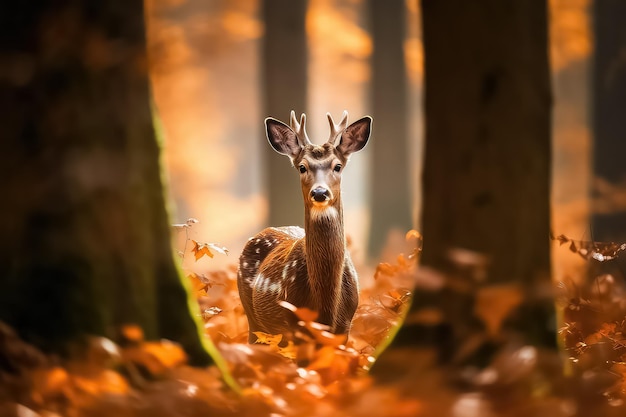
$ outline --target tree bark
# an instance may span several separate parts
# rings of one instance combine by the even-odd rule
[[[619,196],[626,194],[626,167],[622,159],[626,152],[626,141],[624,137],[624,118],[626,114],[626,68],[624,64],[624,51],[626,47],[626,28],[622,22],[626,12],[626,3],[618,0],[605,0],[593,2],[594,32],[594,51],[592,61],[592,90],[593,104],[592,108],[593,150],[593,163],[594,183],[593,192],[592,235],[594,240],[603,241],[626,242],[626,205],[620,202]],[[615,260],[598,267],[623,279],[626,266],[626,258],[620,257]]]
[[[103,335],[114,339],[121,325],[134,324],[141,326],[147,339],[165,338],[181,343],[194,365],[207,365],[213,361],[206,348],[211,349],[190,309],[189,296],[173,257],[159,162],[160,151],[153,128],[145,48],[143,4],[142,0],[102,2],[41,0],[0,5],[0,113],[3,117],[3,141],[0,156],[0,188],[4,194],[0,219],[0,319],[15,328],[23,338],[47,351],[64,353],[69,344],[89,335]]]
[[[419,343],[432,336],[445,360],[472,332],[484,330],[485,323],[476,315],[477,297],[482,288],[519,288],[523,296],[521,304],[505,317],[504,327],[521,335],[527,342],[545,346],[555,346],[553,308],[550,293],[550,259],[549,240],[550,222],[551,96],[548,54],[546,1],[510,0],[453,1],[421,0],[425,59],[425,149],[423,175],[423,210],[421,219],[424,243],[421,265],[444,273],[449,278],[443,290],[435,294],[418,288],[408,317],[429,304],[444,311],[444,322],[433,332],[419,333],[424,329],[417,325],[407,325],[399,331],[397,343]],[[468,250],[473,255],[464,258],[454,249]]]
[[[294,110],[299,118],[300,114],[306,112],[307,98],[307,46],[305,28],[305,19],[308,1],[263,0],[262,14],[265,24],[265,35],[263,40],[264,106],[266,115],[288,122],[290,111]],[[268,224],[273,226],[290,225],[304,225],[303,202],[298,177],[295,171],[284,158],[267,145],[264,149],[267,177],[269,212]],[[262,138],[266,137],[263,130]]]
[[[372,59],[372,107],[376,125],[373,131],[374,138],[371,142],[372,152],[371,166],[369,173],[371,218],[368,251],[369,259],[377,259],[391,231],[398,230],[403,234],[412,228],[411,207],[410,174],[408,151],[407,93],[408,89],[403,48],[405,37],[405,4],[399,1],[369,0],[369,9],[374,49]]]

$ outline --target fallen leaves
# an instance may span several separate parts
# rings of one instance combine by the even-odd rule
[[[83,355],[64,361],[45,355],[23,341],[10,329],[0,323],[0,382],[10,389],[0,392],[0,399],[12,398],[6,407],[0,400],[0,411],[21,415],[59,416],[106,415],[124,416],[215,415],[262,416],[346,415],[355,416],[384,415],[392,416],[441,415],[431,411],[433,399],[402,396],[416,388],[379,386],[367,372],[405,314],[412,294],[411,285],[419,281],[438,284],[419,287],[437,290],[451,285],[448,277],[442,274],[425,277],[415,269],[415,260],[421,247],[421,235],[409,231],[406,238],[415,240],[415,250],[407,256],[399,255],[394,263],[381,264],[372,275],[371,285],[362,288],[361,301],[354,318],[349,338],[331,333],[327,327],[316,322],[318,316],[315,311],[281,303],[298,317],[300,328],[294,341],[284,342],[283,336],[257,332],[258,343],[247,345],[247,324],[236,289],[236,268],[210,272],[187,271],[187,279],[200,304],[197,313],[204,322],[206,332],[218,347],[242,391],[240,396],[228,390],[216,368],[196,369],[185,365],[185,355],[178,345],[169,341],[146,341],[140,326],[128,325],[119,329],[121,345],[102,337],[88,338]],[[597,277],[589,288],[563,285],[565,320],[559,332],[579,378],[561,379],[582,392],[592,392],[618,411],[626,398],[626,304],[614,278],[606,274]],[[530,398],[562,416],[565,404],[576,404],[573,399],[561,400],[550,397],[545,401],[537,387],[544,389],[558,378],[558,365],[548,363],[552,358],[533,346],[512,344],[500,351],[484,369],[474,369],[469,379],[482,393],[483,403],[489,406],[514,402],[522,407],[523,398]],[[473,287],[462,287],[472,295],[473,314],[483,325],[482,333],[470,334],[458,348],[457,355],[470,354],[488,339],[501,336],[504,323],[524,300],[522,288],[512,285],[493,285],[480,281]],[[620,255],[620,245],[577,242],[569,249],[580,255],[583,247],[588,260]],[[449,320],[444,309],[427,306],[407,319],[436,325]],[[193,249],[203,257],[227,251],[214,251],[213,246],[193,241]],[[474,262],[475,258],[459,252],[457,258]],[[401,366],[412,366],[412,357],[404,360]],[[456,406],[458,397],[449,397],[450,403]],[[559,242],[573,244],[565,237]]]
[[[186,355],[179,345],[166,340],[156,342],[147,341],[127,348],[123,350],[123,359],[129,365],[141,368],[145,372],[152,376],[162,376],[175,367],[186,363]]]
[[[569,281],[560,283],[559,288],[561,292],[559,305],[563,312],[563,323],[557,332],[569,357],[570,365],[573,373],[581,378],[581,384],[585,384],[587,389],[604,399],[612,406],[623,405],[626,400],[626,342],[626,290],[621,279],[610,274],[602,272],[579,284]],[[626,244],[572,240],[565,236],[552,237],[562,245],[568,244],[570,251],[579,255],[597,267],[610,266],[614,259],[621,256]]]

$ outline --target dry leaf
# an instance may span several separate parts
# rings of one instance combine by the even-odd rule
[[[125,360],[134,364],[139,365],[146,369],[152,375],[160,375],[176,366],[180,365],[186,362],[186,355],[179,345],[169,341],[163,340],[158,342],[144,342],[138,345],[132,346],[127,348],[122,351],[122,355]]]
[[[619,256],[622,251],[626,250],[626,243],[602,242],[575,240],[571,239],[564,235],[555,236],[551,236],[553,240],[557,240],[562,245],[569,242],[569,250],[580,255],[585,259],[593,259],[600,262],[603,262],[612,260]]]
[[[91,374],[87,376],[80,375],[76,375],[72,377],[73,386],[76,390],[90,395],[115,394],[125,394],[129,392],[129,385],[125,378],[113,370],[104,369],[95,374]]]
[[[191,250],[194,254],[196,261],[205,256],[209,256],[207,257],[213,258],[214,256],[213,252],[215,252],[226,255],[228,254],[228,249],[224,247],[221,247],[215,244],[211,243],[201,243],[196,241],[192,239],[191,241],[194,245]]]
[[[257,337],[258,338],[255,343],[264,344],[265,344],[276,347],[277,348],[279,343],[282,341],[283,336],[282,334],[274,335],[262,332],[258,331],[260,332],[253,332]]]
[[[502,324],[508,316],[523,300],[523,292],[517,285],[491,285],[479,289],[476,295],[476,300],[474,308],[474,314],[482,320],[487,330],[489,336],[494,337],[498,335]]]
[[[143,341],[144,337],[143,331],[140,326],[134,325],[126,325],[121,328],[121,334],[123,338],[127,341],[132,342],[139,342]]]
[[[214,257],[214,255],[211,251],[211,249],[209,245],[204,243],[200,243],[194,240],[192,240],[193,245],[194,245],[192,249],[191,249],[194,254],[196,261],[205,256],[212,258]]]
[[[32,391],[31,396],[37,403],[42,404],[51,399],[62,395],[69,382],[70,378],[66,370],[58,366],[54,367],[34,370],[32,374]]]
[[[195,273],[189,273],[188,277],[191,283],[191,287],[193,291],[199,291],[203,290],[206,291],[209,285],[208,281],[206,278]]]

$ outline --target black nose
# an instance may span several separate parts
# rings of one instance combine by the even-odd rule
[[[321,187],[317,187],[311,191],[311,197],[314,201],[318,202],[322,202],[327,200],[328,198],[329,200],[330,192],[326,189]]]

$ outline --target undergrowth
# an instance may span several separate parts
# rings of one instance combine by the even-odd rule
[[[247,344],[247,322],[237,292],[235,266],[215,271],[195,269],[196,260],[227,255],[226,248],[190,238],[194,219],[175,227],[184,242],[179,249],[185,274],[198,301],[197,313],[202,319],[205,331],[219,349],[241,391],[237,393],[227,387],[216,367],[194,368],[186,365],[185,354],[177,344],[167,341],[147,341],[138,327],[130,325],[121,329],[122,339],[119,345],[103,337],[92,337],[83,353],[68,360],[45,354],[20,339],[14,330],[0,323],[0,416],[78,417],[83,416],[310,416],[331,415],[360,416],[452,416],[456,417],[499,416],[622,416],[626,411],[626,301],[623,278],[602,271],[586,282],[560,281],[555,304],[562,316],[558,332],[562,353],[541,350],[527,345],[504,344],[486,367],[452,369],[438,365],[429,352],[414,348],[383,353],[383,378],[375,379],[369,371],[404,318],[415,284],[418,292],[422,275],[415,273],[421,238],[414,230],[406,234],[412,250],[398,256],[395,262],[379,264],[375,270],[359,267],[363,285],[349,340],[332,334],[316,321],[316,312],[283,304],[297,315],[304,331],[299,344],[282,345],[280,335],[259,334],[259,344]],[[506,316],[520,303],[520,293],[510,288],[481,288],[474,313],[484,324],[483,337],[496,337]],[[615,260],[626,246],[574,241],[562,235],[555,239],[596,266]],[[433,309],[413,318],[427,322],[441,320]],[[452,375],[463,375],[466,383],[460,389]]]

